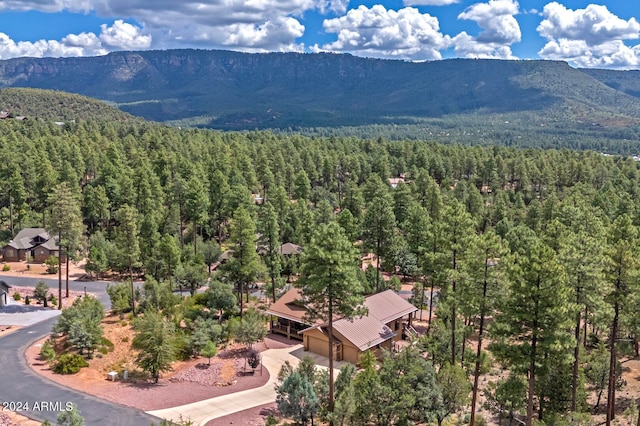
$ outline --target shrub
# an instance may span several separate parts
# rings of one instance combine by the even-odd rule
[[[200,306],[206,306],[208,301],[208,295],[205,293],[198,293],[193,296],[192,296],[194,304]]]
[[[49,274],[55,274],[58,270],[58,262],[59,262],[57,257],[53,255],[51,255],[44,261],[47,266],[46,272]]]
[[[26,305],[30,305],[30,301],[31,303],[29,296],[27,296],[29,295],[25,296],[24,303]]]
[[[6,272],[6,271],[10,271],[11,268],[10,265],[6,264],[4,265],[2,270]]]
[[[55,296],[51,295],[49,299],[50,302],[53,307],[55,307],[56,306],[58,301],[57,302],[57,298]]]
[[[20,293],[16,292],[13,294],[13,298],[16,302],[17,301],[21,300],[21,296]]]
[[[274,426],[278,425],[278,421],[274,415],[272,414],[274,413],[269,413],[266,419],[265,426]]]
[[[113,351],[114,349],[114,344],[108,339],[102,336],[100,344],[105,347],[108,351]]]
[[[48,363],[50,363],[55,360],[57,354],[56,354],[55,350],[51,344],[49,340],[47,340],[42,346],[40,352],[40,354],[41,358],[45,359]]]
[[[81,355],[77,354],[64,354],[59,357],[57,362],[53,365],[53,371],[58,374],[74,374],[78,372],[81,368],[89,366],[85,359]]]
[[[109,296],[111,302],[112,312],[122,314],[131,311],[131,293],[129,285],[125,283],[118,284],[112,285],[107,285],[106,290]]]
[[[478,426],[486,426],[487,424],[486,420],[483,416],[479,415],[476,415],[475,420],[475,425]]]
[[[47,301],[49,289],[48,285],[43,281],[38,281],[34,290],[33,295],[33,296],[38,302],[39,303],[43,302],[45,307],[47,307]]]
[[[492,367],[493,360],[491,354],[488,352],[483,350],[481,353],[480,360],[480,374],[486,374],[490,372]]]

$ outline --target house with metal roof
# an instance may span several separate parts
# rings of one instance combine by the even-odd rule
[[[378,357],[383,349],[392,350],[399,348],[399,342],[415,333],[411,323],[417,308],[405,300],[391,289],[369,296],[363,302],[369,312],[364,316],[352,319],[340,318],[333,321],[334,355],[336,361],[346,361],[356,364],[364,351],[373,350]],[[329,351],[328,334],[328,324],[320,321],[310,325],[306,317],[307,309],[298,289],[294,288],[286,293],[266,311],[272,316],[271,332],[285,335],[290,338],[302,338],[305,350],[327,356]]]
[[[25,228],[20,231],[9,243],[2,248],[4,262],[11,262],[24,261],[28,258],[36,262],[43,262],[52,255],[59,256],[60,249],[55,238],[50,236],[48,232],[43,228]]]

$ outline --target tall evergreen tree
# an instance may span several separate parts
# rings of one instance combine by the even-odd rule
[[[575,303],[578,308],[576,312],[574,330],[575,344],[572,377],[572,387],[571,410],[575,411],[577,407],[577,400],[580,359],[580,334],[582,326],[586,326],[588,321],[587,310],[589,306],[595,306],[599,298],[601,301],[607,287],[604,282],[605,256],[606,240],[603,226],[600,220],[592,214],[586,206],[579,208],[572,206],[564,206],[560,211],[558,220],[562,225],[551,225],[550,230],[557,240],[557,248],[558,258],[564,267],[569,281],[570,286],[573,290]]]
[[[51,208],[51,218],[48,229],[51,235],[57,236],[57,245],[59,246],[58,261],[58,272],[59,284],[58,297],[59,307],[61,310],[62,304],[62,257],[66,257],[67,264],[66,283],[66,297],[69,297],[68,270],[68,265],[69,257],[73,251],[79,249],[83,231],[82,216],[80,208],[80,203],[76,195],[69,187],[66,183],[60,183],[50,195],[48,201]]]
[[[609,426],[615,417],[616,367],[618,359],[617,344],[621,316],[630,308],[630,296],[638,291],[638,269],[640,265],[638,261],[638,231],[627,214],[621,214],[610,227],[609,233],[609,266],[606,277],[611,286],[611,292],[607,297],[608,302],[613,306],[614,314],[610,330],[609,340],[610,360],[608,383],[606,424]]]
[[[458,283],[460,282],[463,271],[462,265],[465,253],[470,247],[470,243],[475,231],[473,220],[462,204],[456,200],[451,200],[451,203],[446,206],[443,213],[443,228],[444,246],[447,262],[445,266],[446,281],[444,282],[441,290],[442,294],[441,300],[444,305],[450,308],[450,313],[449,322],[451,334],[451,365],[455,364],[456,360],[457,347],[456,342],[456,329],[458,297]]]
[[[231,256],[222,269],[224,273],[235,286],[238,293],[240,305],[240,314],[242,317],[243,311],[243,294],[246,289],[248,292],[248,285],[255,282],[261,270],[261,267],[256,245],[256,225],[250,213],[245,208],[239,208],[234,214],[232,224],[231,222],[230,243],[229,249],[232,250]]]
[[[276,296],[276,291],[281,279],[282,265],[280,249],[281,244],[280,235],[280,230],[276,214],[274,209],[270,202],[267,202],[261,211],[262,215],[258,223],[260,232],[259,247],[262,257],[266,266],[271,284],[271,292],[272,300],[275,304]]]
[[[380,273],[382,260],[386,255],[391,254],[389,250],[394,238],[396,225],[395,217],[393,211],[392,200],[388,192],[384,192],[378,191],[367,205],[366,211],[363,223],[363,235],[365,247],[369,250],[373,251],[376,257],[376,282],[375,289],[376,293],[380,291]]]
[[[191,221],[192,229],[192,234],[194,255],[197,255],[197,231],[198,227],[204,220],[207,216],[207,210],[210,204],[208,194],[201,179],[197,175],[191,177],[187,184],[185,199],[185,206],[186,212]]]
[[[573,343],[572,337],[567,331],[571,327],[574,310],[570,298],[571,294],[563,268],[559,263],[553,250],[546,245],[528,228],[521,226],[510,231],[508,238],[511,248],[511,254],[505,259],[506,265],[507,277],[511,285],[507,296],[499,309],[491,330],[492,343],[490,349],[496,357],[519,374],[526,374],[528,378],[527,407],[526,425],[530,426],[533,421],[537,371],[547,360],[571,362],[567,356]]]
[[[115,243],[121,268],[128,273],[130,281],[132,311],[136,316],[135,304],[133,274],[134,268],[140,260],[139,232],[137,211],[131,206],[124,204],[116,213],[116,220],[118,224],[115,231]]]
[[[470,261],[465,265],[468,281],[465,285],[467,305],[471,305],[473,310],[479,314],[478,335],[472,393],[470,425],[473,426],[475,422],[475,411],[477,400],[483,344],[485,329],[485,321],[487,316],[493,316],[506,287],[501,260],[506,254],[506,250],[500,238],[492,230],[488,230],[486,233],[474,239],[469,255]]]
[[[327,331],[329,350],[329,411],[333,412],[334,390],[333,366],[334,360],[334,345],[333,324],[336,317],[351,318],[364,314],[362,304],[364,300],[361,294],[361,287],[358,275],[358,255],[352,243],[348,240],[341,227],[335,221],[328,224],[320,225],[306,247],[302,255],[299,278],[297,284],[307,305],[310,309],[308,318],[312,323],[319,319],[327,323]]]

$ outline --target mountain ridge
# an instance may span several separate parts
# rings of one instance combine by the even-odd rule
[[[603,126],[634,126],[640,123],[640,85],[634,75],[602,70],[580,70],[558,61],[523,61],[456,59],[418,63],[392,60],[372,59],[334,53],[270,53],[254,54],[226,51],[184,49],[160,51],[116,52],[104,56],[85,58],[19,58],[0,61],[0,87],[27,87],[57,90],[84,95],[106,101],[133,115],[160,122],[181,123],[227,130],[263,128],[286,128],[411,123],[455,115],[484,116],[524,114],[529,121],[565,121],[569,123],[596,123]]]

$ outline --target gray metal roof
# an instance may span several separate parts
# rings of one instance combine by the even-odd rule
[[[39,246],[46,248],[50,251],[58,251],[59,249],[59,245],[58,247],[56,240],[55,242],[55,238],[51,238]]]
[[[300,254],[302,250],[302,247],[298,245],[289,242],[289,243],[282,244],[280,247],[280,253],[283,255],[293,255]]]
[[[25,228],[18,232],[12,241],[10,241],[8,245],[14,248],[19,249],[30,249],[36,246],[33,241],[36,237],[40,237],[42,240],[47,241],[51,239],[51,238],[47,231],[43,228]]]

